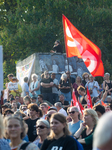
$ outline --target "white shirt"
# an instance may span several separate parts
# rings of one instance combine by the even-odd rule
[[[86,88],[87,86],[89,91],[90,90],[92,89],[93,93],[92,92],[91,97],[98,97],[99,96],[98,92],[99,88],[99,85],[97,81],[90,82],[88,81],[85,86]],[[95,87],[94,88],[94,86],[95,86]]]
[[[17,83],[9,82],[8,84],[8,88],[10,91],[13,90],[18,90],[18,83],[16,82]]]
[[[66,111],[62,108],[57,112],[63,114],[64,116],[68,116],[67,115]]]

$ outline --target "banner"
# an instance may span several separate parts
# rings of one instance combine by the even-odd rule
[[[34,62],[35,58],[32,60],[27,64],[23,66],[16,67],[16,76],[19,81],[19,83],[21,86],[24,82],[24,77],[28,77],[28,81],[30,78],[30,77],[32,69]]]
[[[82,59],[84,62],[87,68],[92,75],[92,76],[96,77],[94,76],[104,76],[104,69],[103,64],[101,58],[101,50],[92,42],[83,35],[69,20],[63,15],[63,27],[64,31],[65,43],[67,57],[72,57],[77,56],[78,58],[82,58]]]
[[[91,97],[87,86],[87,108],[91,108],[92,109],[93,105],[92,107],[92,102]]]

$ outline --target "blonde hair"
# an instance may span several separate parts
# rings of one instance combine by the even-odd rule
[[[57,120],[58,121],[63,124],[65,124],[65,127],[63,128],[64,136],[65,137],[68,135],[70,135],[70,132],[69,132],[67,123],[66,118],[63,114],[59,113],[56,113],[52,114],[52,115],[50,119],[51,121],[52,118]],[[54,139],[55,138],[55,134],[52,130],[51,128],[50,135],[49,134],[48,139]]]
[[[77,78],[79,77],[80,79],[80,83],[82,83],[82,80],[80,76],[78,76],[76,78],[76,84],[77,82]]]
[[[85,72],[84,72],[82,76],[83,80],[84,79],[86,78],[83,76],[88,75],[88,79],[89,77],[89,73]]]
[[[37,80],[38,79],[38,75],[34,74],[32,74],[31,79],[32,77],[32,81],[35,76]]]
[[[94,120],[95,125],[96,125],[99,119],[98,120],[98,116],[95,110],[91,109],[85,109],[84,112],[84,114],[88,114],[92,116]]]
[[[112,139],[112,112],[110,111],[106,113],[99,119],[99,120],[95,130],[93,138],[94,138],[93,141],[93,147],[97,147],[98,148],[105,145],[106,144]]]
[[[4,135],[4,131],[3,118],[1,114],[0,115],[0,137],[1,139]]]
[[[27,132],[26,124],[25,124],[24,120],[19,117],[20,116],[14,115],[10,115],[12,116],[5,117],[3,122],[6,130],[5,131],[5,138],[10,139],[10,135],[8,135],[7,130],[7,124],[9,120],[14,119],[18,120],[20,123],[22,130],[22,132],[20,136],[22,140],[24,138]]]

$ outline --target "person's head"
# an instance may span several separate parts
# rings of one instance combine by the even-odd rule
[[[23,98],[24,104],[28,106],[31,102],[30,97],[28,95]]]
[[[94,77],[91,75],[89,75],[89,79],[92,83],[94,81]]]
[[[60,96],[59,94],[59,99],[61,102],[64,101],[65,97],[62,93]]]
[[[39,109],[37,104],[32,103],[28,105],[29,112],[30,118],[36,118],[38,114],[38,109]]]
[[[1,114],[0,115],[0,139],[4,137],[4,131],[5,127],[4,129],[3,118]]]
[[[9,94],[8,98],[10,102],[10,99],[13,98],[15,97],[11,94]]]
[[[17,110],[19,111],[14,112],[14,115],[16,115],[20,117],[21,118],[27,117],[26,116],[25,112],[24,114],[23,111]]]
[[[90,124],[95,125],[96,125],[98,120],[98,116],[95,110],[91,109],[86,109],[84,110],[83,119],[84,123],[89,126]]]
[[[100,100],[99,97],[93,97],[92,100],[93,105],[94,104]]]
[[[14,101],[11,105],[12,109],[17,109],[17,103],[15,102]]]
[[[45,79],[49,78],[49,74],[48,71],[44,71],[44,78],[47,78]]]
[[[50,125],[48,121],[44,119],[39,119],[38,121],[37,119],[36,125],[37,135],[41,137],[42,136],[46,137],[44,138],[46,139],[50,131]]]
[[[67,80],[67,76],[65,72],[63,75],[62,73],[61,80]]]
[[[37,99],[36,97],[32,97],[31,99],[31,103],[36,103]]]
[[[52,139],[61,134],[63,135],[61,136],[65,136],[70,135],[70,132],[69,132],[67,123],[66,118],[63,114],[59,113],[56,113],[52,114],[50,121],[50,125],[51,129],[50,134],[48,138],[51,139]]]
[[[28,82],[28,77],[24,77],[24,82],[28,83],[26,82]]]
[[[19,110],[23,112],[27,110],[27,105],[20,105]]]
[[[108,106],[105,106],[105,112],[111,111],[110,105],[106,105]]]
[[[40,105],[40,109],[42,110],[43,114],[47,114],[48,108],[48,104],[47,103],[43,103],[41,104]]]
[[[60,43],[59,39],[58,41],[57,39],[54,44],[54,46],[58,46]]]
[[[76,83],[81,83],[82,81],[81,77],[79,76],[77,76],[76,79]]]
[[[107,96],[107,103],[111,103],[112,102],[112,98],[109,94],[109,96]]]
[[[70,78],[71,73],[68,71],[66,71],[67,78]]]
[[[53,105],[57,108],[57,112],[58,111],[62,108],[62,106],[61,102],[58,102]]]
[[[5,104],[3,105],[2,106],[2,112],[6,111],[5,110],[6,108],[7,110],[8,106],[9,105]]]
[[[109,80],[110,76],[110,74],[109,73],[105,73],[105,75],[104,75],[106,80]]]
[[[78,93],[82,96],[84,96],[85,92],[85,88],[81,85],[77,88]]]
[[[40,118],[43,116],[43,113],[41,109],[39,107],[37,117]]]
[[[15,77],[12,77],[11,82],[15,83],[20,81]]]
[[[99,119],[105,112],[105,107],[103,105],[99,104],[97,106],[96,104],[93,108],[93,111],[94,109],[97,113]]]
[[[18,102],[19,102],[20,99],[19,96],[15,96],[15,101]]]
[[[75,106],[71,107],[70,106],[68,113],[71,119],[74,120],[78,120],[79,118],[79,114],[80,116],[78,108]]]
[[[9,80],[10,82],[11,80],[14,75],[12,74],[10,74],[7,76]]]
[[[37,98],[39,102],[43,102],[43,95],[41,94],[39,94]]]
[[[7,108],[6,110],[5,108],[4,114],[3,112],[4,117],[9,116],[15,113],[9,108]]]
[[[99,120],[94,133],[93,140],[93,147],[96,147],[100,149],[101,150],[112,150],[112,112],[108,112],[104,114]]]
[[[89,73],[85,72],[84,72],[82,76],[83,80],[85,80],[89,79]]]
[[[52,79],[55,79],[55,73],[52,73],[51,76]]]
[[[16,102],[15,98],[13,97],[9,99],[10,103],[13,104],[11,103]]]
[[[49,110],[46,115],[46,119],[49,121],[50,121],[51,115],[57,112],[56,110]]]
[[[24,120],[19,117],[16,115],[10,115],[12,116],[5,117],[4,121],[5,133],[5,138],[8,139],[12,139],[10,140],[18,138],[23,139],[25,137],[27,130]]]
[[[32,77],[32,81],[36,81],[38,78],[39,77],[35,74],[32,74],[31,79]]]

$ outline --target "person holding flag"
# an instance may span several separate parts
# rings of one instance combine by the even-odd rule
[[[81,97],[80,98],[80,103],[83,105],[81,106],[85,106],[87,103],[87,98],[86,91],[84,87],[80,85],[77,89],[78,92]]]

